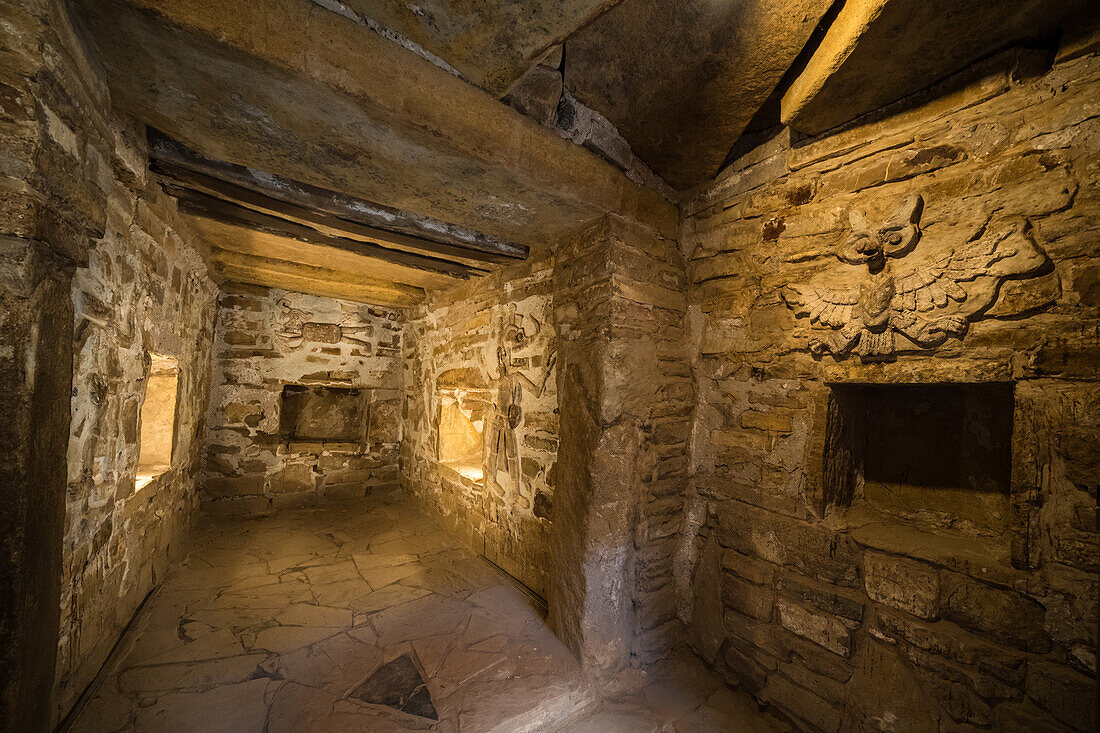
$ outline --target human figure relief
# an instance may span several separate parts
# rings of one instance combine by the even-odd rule
[[[501,344],[497,348],[497,373],[489,376],[498,385],[493,414],[489,421],[487,475],[490,485],[495,486],[501,494],[510,483],[521,502],[522,508],[529,509],[533,507],[533,497],[528,495],[523,486],[516,430],[522,420],[521,406],[524,385],[536,399],[541,396],[556,362],[556,354],[551,352],[540,380],[537,384],[525,374],[513,366],[510,345],[524,345],[530,338],[521,328],[510,321],[502,330]]]

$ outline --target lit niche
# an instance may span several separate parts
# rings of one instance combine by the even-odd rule
[[[170,469],[175,441],[177,400],[179,369],[177,360],[173,357],[148,353],[147,358],[147,371],[145,381],[145,393],[140,415],[139,457],[135,480],[135,488],[139,490]]]
[[[437,381],[436,395],[438,404],[437,421],[437,458],[441,467],[459,474],[463,479],[481,485],[484,479],[484,425],[486,413],[490,405],[489,391],[484,384],[484,380],[474,370],[457,369],[443,373]]]

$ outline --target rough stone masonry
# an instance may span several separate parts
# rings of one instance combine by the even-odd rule
[[[1100,48],[1097,31],[976,46],[978,31],[952,39],[963,70],[912,69],[923,89],[855,119],[826,95],[792,118],[776,85],[799,53],[837,45],[812,29],[863,10],[867,37],[925,44],[922,28],[888,27],[906,3],[851,2],[773,16],[776,48],[746,94],[726,95],[736,73],[651,98],[666,106],[686,98],[700,126],[667,116],[616,129],[579,82],[609,72],[603,32],[655,33],[648,3],[579,2],[508,62],[510,79],[524,62],[549,80],[543,104],[501,104],[503,75],[457,76],[328,3],[262,0],[247,11],[303,21],[264,25],[207,3],[98,0],[89,16],[62,0],[0,0],[0,669],[0,730],[53,730],[82,705],[127,639],[126,630],[179,562],[194,524],[265,515],[281,530],[286,518],[338,513],[363,536],[326,535],[334,559],[349,540],[371,548],[374,525],[430,538],[434,522],[473,552],[418,559],[454,600],[466,592],[451,555],[545,603],[545,625],[577,659],[564,662],[594,690],[619,692],[678,650],[794,728],[807,731],[1096,730],[1100,380]],[[260,232],[184,212],[149,166],[148,115],[226,168],[246,165],[267,194],[179,169],[199,194],[230,191]],[[271,214],[273,180],[327,202],[386,198],[386,210],[512,243],[504,255],[383,230],[282,200]],[[179,377],[157,475],[139,482],[143,410],[160,359]],[[701,175],[727,160],[720,174],[688,191],[674,192],[643,161],[657,152]],[[346,610],[369,591],[344,557],[318,574]],[[744,138],[714,134],[706,89],[753,105],[722,110],[748,125]],[[146,643],[189,644],[197,622],[172,608]],[[310,559],[288,551],[244,580],[281,584]],[[686,2],[662,8],[684,14],[681,35],[712,25]],[[282,681],[250,658],[242,673],[253,689]],[[713,54],[731,63],[744,60],[713,33]],[[257,632],[278,638],[284,625],[265,612]],[[400,251],[380,270],[376,239]],[[312,591],[299,589],[310,614],[325,615]],[[354,517],[371,505],[402,516]],[[864,79],[857,53],[841,72]],[[616,35],[626,57],[645,46]],[[746,31],[735,48],[765,49]],[[226,649],[242,646],[220,619]],[[249,266],[226,271],[226,251]],[[1045,7],[1028,0],[1022,22]]]
[[[1030,730],[1095,729],[1096,670],[1098,563],[1095,511],[1100,468],[1096,447],[1100,412],[1100,289],[1098,279],[1097,57],[1066,54],[1041,76],[1020,77],[1018,58],[1010,53],[952,82],[954,90],[898,114],[804,143],[780,134],[734,163],[715,183],[684,204],[683,248],[689,260],[692,367],[696,388],[681,603],[693,647],[722,673],[809,729],[839,730],[853,720],[878,721],[894,730],[943,730],[969,726]],[[981,512],[968,511],[961,498],[937,508],[938,488],[907,509],[878,491],[871,456],[857,466],[843,438],[844,393],[865,384],[978,383],[1009,385],[1006,481]],[[900,434],[883,461],[902,461],[917,432]],[[882,410],[905,410],[896,393]],[[921,462],[943,461],[944,454],[927,451]],[[858,418],[888,430],[875,413]]]

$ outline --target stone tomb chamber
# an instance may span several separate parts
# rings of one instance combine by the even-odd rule
[[[0,733],[429,731],[436,733],[936,733],[1097,731],[1100,442],[1100,8],[1086,0],[938,3],[909,0],[566,0],[550,3],[359,0],[0,0]]]

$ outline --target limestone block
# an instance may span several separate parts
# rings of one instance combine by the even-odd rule
[[[731,550],[725,550],[722,554],[722,568],[742,578],[758,585],[770,585],[776,573],[776,566],[771,563],[761,561]]]
[[[1028,666],[1027,689],[1028,697],[1035,701],[1039,706],[1047,710],[1062,722],[1078,730],[1095,730],[1097,724],[1096,681],[1066,667],[1048,662],[1033,662]]]
[[[941,612],[943,617],[969,629],[1029,651],[1044,652],[1050,649],[1050,641],[1042,627],[1045,611],[1041,604],[1017,592],[989,585],[958,574],[951,574],[945,577],[941,598]]]
[[[742,554],[777,564],[794,567],[805,575],[852,588],[857,583],[856,555],[854,546],[846,535],[838,534],[825,527],[772,512],[737,501],[727,501],[718,508],[719,523],[725,542]]]
[[[812,692],[796,685],[782,674],[769,675],[766,685],[761,693],[762,698],[776,705],[782,710],[811,725],[818,729],[828,731],[840,730],[843,719],[841,712]]]
[[[783,627],[817,644],[834,653],[846,657],[851,655],[852,647],[852,632],[857,625],[853,622],[839,619],[834,616],[812,611],[781,596],[776,603],[779,620]]]
[[[865,601],[862,594],[840,587],[815,581],[785,570],[782,575],[778,588],[782,596],[818,611],[837,616],[845,622],[859,623],[863,618]]]
[[[769,587],[755,585],[739,578],[730,573],[724,573],[722,580],[722,590],[721,595],[723,603],[728,607],[757,620],[764,621],[770,620],[775,602],[775,590]]]
[[[272,475],[269,485],[271,491],[277,493],[296,493],[315,490],[317,477],[314,473],[312,465],[304,463],[292,463],[286,465],[283,469]]]
[[[974,667],[984,674],[989,675],[1007,684],[1018,687],[1022,686],[1026,669],[1026,656],[1021,652],[987,641],[948,622],[926,623],[904,614],[878,609],[873,622],[872,635],[893,643],[901,640],[930,653],[961,664]]]
[[[935,568],[920,562],[871,552],[864,555],[864,583],[868,595],[872,600],[883,603],[925,619],[935,619],[938,613],[939,576]]]
[[[563,89],[562,73],[557,69],[538,64],[530,68],[527,72],[508,92],[503,101],[542,125],[548,125],[554,121]]]
[[[211,477],[207,478],[203,485],[203,493],[212,498],[247,496],[256,496],[264,494],[265,476],[261,474],[250,476],[233,476]]]

